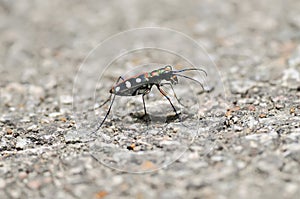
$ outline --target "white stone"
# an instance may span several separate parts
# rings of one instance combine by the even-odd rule
[[[61,96],[60,97],[60,102],[63,104],[67,104],[65,105],[69,104],[72,104],[73,102],[73,96],[67,95],[63,95]]]
[[[24,148],[28,145],[28,140],[24,138],[19,138],[21,137],[17,138],[16,147],[17,148],[23,149]]]

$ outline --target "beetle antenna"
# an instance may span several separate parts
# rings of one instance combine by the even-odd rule
[[[172,72],[174,73],[178,73],[188,71],[196,70],[201,71],[207,76],[207,72],[205,70],[196,68],[188,68],[190,69],[185,69],[174,71]]]
[[[110,101],[111,99],[112,93],[109,98],[100,105],[99,106],[94,108],[94,110],[98,109],[102,107]]]
[[[104,118],[101,123],[100,123],[95,131],[94,130],[92,134],[96,133],[101,127],[105,121],[109,114],[111,110],[114,100],[116,95],[114,95],[109,108]],[[111,98],[112,94],[111,95],[108,100],[106,100],[104,104],[100,105],[102,106],[108,102]]]
[[[180,74],[176,74],[176,76],[178,76],[186,78],[194,81],[200,84],[203,90],[205,90],[202,83],[199,81],[190,77]]]

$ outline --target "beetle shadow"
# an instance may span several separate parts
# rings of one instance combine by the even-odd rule
[[[177,120],[181,121],[180,120],[177,116],[178,115],[154,115],[146,114],[139,112],[135,112],[137,113],[130,113],[130,116],[135,119],[136,119],[136,122],[144,123],[148,124],[153,123],[158,123],[162,124],[174,122]],[[179,114],[180,116],[180,113]]]

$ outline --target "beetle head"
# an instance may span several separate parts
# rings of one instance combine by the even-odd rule
[[[172,76],[170,78],[171,83],[173,84],[177,84],[178,83],[178,79],[176,75],[174,74],[172,74]]]

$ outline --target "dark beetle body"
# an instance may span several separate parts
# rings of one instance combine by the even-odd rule
[[[158,69],[150,72],[141,74],[137,76],[132,77],[128,79],[126,79],[111,88],[110,93],[121,96],[131,96],[140,95],[148,93],[151,89],[153,85],[160,85],[161,81],[163,80],[168,81],[172,84],[177,84],[178,82],[177,75],[173,74],[172,67],[168,65],[163,68]]]
[[[176,95],[172,85],[177,84],[178,82],[178,76],[192,80],[200,84],[203,90],[204,89],[202,83],[197,80],[179,73],[187,71],[202,71],[207,75],[205,71],[201,69],[194,68],[190,68],[179,70],[173,70],[171,66],[169,65],[162,68],[134,76],[127,79],[124,79],[120,76],[116,84],[110,90],[111,96],[99,107],[103,106],[111,100],[109,108],[104,118],[97,128],[94,132],[100,129],[109,114],[113,104],[115,96],[131,96],[142,95],[143,102],[145,115],[147,117],[147,113],[145,103],[144,96],[150,92],[153,86],[156,86],[162,95],[168,100],[174,111],[174,112],[181,122],[181,120],[177,112],[175,107],[171,101],[171,99],[167,95],[167,93],[161,88],[165,85],[169,85],[173,91],[175,97],[180,104],[181,104],[179,100]],[[123,80],[120,82],[118,81]]]

